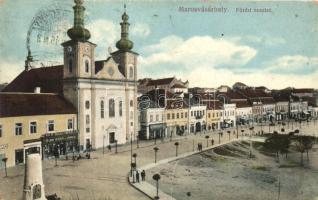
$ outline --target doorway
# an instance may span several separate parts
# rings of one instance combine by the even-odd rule
[[[22,149],[17,149],[19,150],[15,150],[15,161],[16,165],[21,164],[24,162],[24,150]]]

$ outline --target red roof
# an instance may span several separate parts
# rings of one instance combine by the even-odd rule
[[[33,93],[36,87],[40,87],[41,88],[41,92],[46,93],[58,93],[62,94],[63,90],[63,67],[64,66],[60,65],[59,66],[36,68],[35,68],[28,71],[24,71],[21,73],[10,83],[1,91],[6,92],[16,92]]]
[[[146,85],[149,86],[163,85],[170,84],[174,79],[174,77],[170,77],[172,78],[166,78],[153,80],[149,80],[148,84]]]
[[[77,112],[75,107],[61,96],[57,94],[29,93],[0,93],[0,117],[28,116],[37,115],[42,115],[65,114],[76,114]]]
[[[231,103],[235,103],[237,108],[239,108],[252,107],[250,103],[247,101],[235,101],[237,102],[233,102]]]

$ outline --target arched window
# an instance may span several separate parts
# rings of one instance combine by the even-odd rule
[[[89,109],[90,107],[90,102],[89,101],[85,101],[85,105],[86,109]]]
[[[100,104],[101,118],[104,118],[104,102],[105,101],[101,100]]]
[[[130,67],[129,72],[129,78],[133,78],[134,77],[133,74],[133,67]]]
[[[115,117],[115,103],[114,99],[109,99],[109,117]]]
[[[133,107],[133,100],[130,100],[130,107]]]
[[[122,101],[120,99],[119,104],[119,116],[122,116],[123,111],[122,110]]]
[[[69,69],[69,73],[72,73],[73,69],[73,64],[72,59],[70,59],[68,65]]]
[[[87,59],[85,62],[85,72],[88,73],[89,73],[89,61]]]

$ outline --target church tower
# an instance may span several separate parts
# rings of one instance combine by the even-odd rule
[[[64,78],[89,78],[93,77],[95,69],[94,52],[96,45],[88,41],[91,36],[89,30],[84,28],[84,15],[85,7],[83,7],[83,0],[75,0],[75,6],[73,7],[74,11],[74,24],[72,28],[67,31],[67,33],[71,40],[64,43],[62,45],[64,48]]]
[[[94,54],[96,45],[88,41],[91,36],[89,31],[84,26],[84,14],[85,8],[83,5],[84,0],[74,0],[76,6],[73,6],[74,14],[74,22],[73,27],[68,30],[67,33],[70,38],[70,40],[62,44],[64,49],[63,88],[63,96],[76,107],[78,112],[77,123],[79,134],[79,141],[81,150],[89,148],[92,144],[92,137],[93,127],[91,122],[94,120],[93,103],[92,84],[87,83],[87,80],[92,80],[95,75],[95,56]]]
[[[119,65],[119,71],[124,75],[125,79],[125,89],[126,109],[126,125],[126,140],[136,140],[138,135],[138,126],[137,103],[137,61],[138,53],[132,51],[133,46],[133,42],[129,38],[129,17],[126,12],[126,4],[124,7],[125,10],[122,16],[122,22],[120,23],[121,27],[121,38],[116,44],[117,50],[111,54],[113,58]]]

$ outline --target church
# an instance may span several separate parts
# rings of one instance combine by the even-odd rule
[[[122,16],[121,27],[121,38],[116,44],[117,50],[110,53],[109,57],[103,60],[95,60],[95,49],[97,45],[89,41],[91,35],[84,25],[84,16],[85,8],[83,5],[83,0],[75,0],[74,13],[74,25],[66,32],[70,39],[62,44],[64,51],[64,64],[59,66],[35,68],[30,68],[30,63],[33,57],[29,54],[26,61],[25,70],[9,84],[1,92],[18,93],[51,93],[58,94],[73,106],[76,110],[77,118],[76,127],[78,131],[78,141],[81,150],[101,148],[108,145],[123,144],[128,141],[137,139],[138,120],[137,115],[137,60],[138,54],[132,50],[133,46],[133,42],[129,40],[129,17],[125,11]]]

